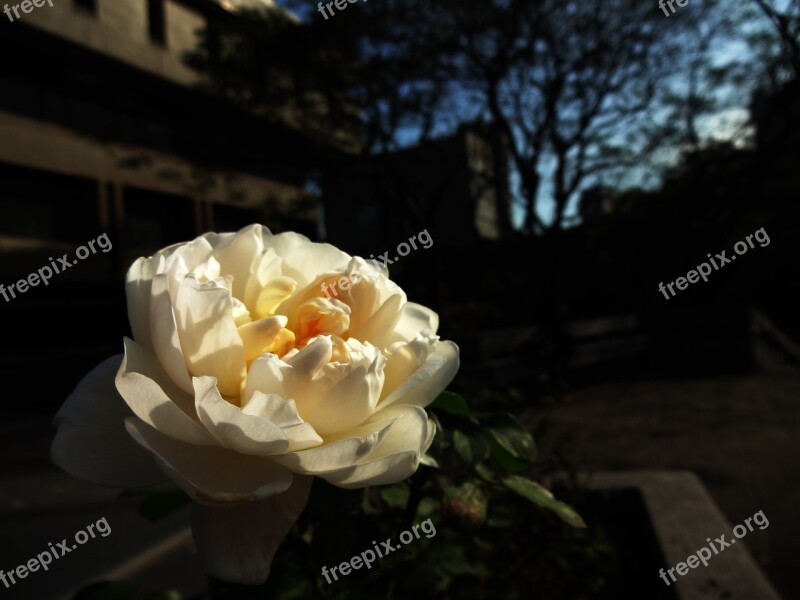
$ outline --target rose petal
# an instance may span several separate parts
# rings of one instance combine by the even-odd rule
[[[267,394],[273,394],[285,398],[290,397],[286,390],[295,388],[294,381],[296,377],[292,367],[273,354],[265,354],[255,359],[251,365],[246,380],[243,398],[245,405],[257,391]]]
[[[268,394],[256,391],[242,410],[244,414],[256,416],[266,419],[279,426],[289,441],[287,452],[294,452],[317,446],[323,443],[323,439],[318,435],[311,425],[305,422],[300,418],[294,401],[284,399],[278,395]]]
[[[431,403],[447,386],[455,376],[459,367],[459,349],[455,343],[448,341],[438,341],[434,350],[423,365],[416,370],[412,376],[407,379],[378,404],[379,409],[385,408],[393,404],[410,404],[424,407]]]
[[[435,431],[433,422],[428,419],[424,410],[418,407],[402,405],[380,411],[371,417],[370,422],[392,419],[391,425],[374,450],[359,464],[326,473],[322,477],[336,486],[351,489],[375,485],[383,485],[398,482],[412,475],[419,466],[419,459],[431,443]]]
[[[269,575],[273,558],[283,540],[294,525],[307,503],[313,478],[297,476],[288,491],[260,501],[228,508],[193,505],[191,520],[194,540],[204,569],[207,574],[225,581],[253,585],[265,582]]]
[[[168,374],[171,380],[175,383],[185,392],[191,394],[193,390],[191,379],[187,370],[181,346],[169,291],[169,283],[167,274],[160,274],[153,278],[152,285],[149,318],[152,347],[161,365]]]
[[[424,306],[411,302],[407,302],[402,308],[400,316],[392,333],[397,339],[391,341],[403,341],[410,342],[419,334],[430,336],[435,335],[439,325],[439,317],[436,312]]]
[[[274,314],[278,307],[294,293],[297,287],[296,281],[289,277],[281,276],[270,280],[261,289],[255,299],[253,307],[253,313],[256,318],[262,318]]]
[[[141,446],[150,451],[158,460],[162,470],[194,499],[199,502],[245,502],[268,497],[285,491],[292,482],[292,473],[266,457],[242,454],[217,446],[198,446],[185,443],[166,436],[134,416],[126,420],[126,429]]]
[[[335,434],[357,426],[372,414],[377,404],[384,379],[382,370],[386,359],[378,352],[368,369],[361,365],[354,368],[332,388],[322,400],[314,405],[301,404],[300,409],[305,420],[311,424],[320,435]],[[307,405],[307,412],[302,412]]]
[[[292,367],[299,385],[305,380],[311,380],[316,372],[324,365],[330,361],[333,349],[333,343],[330,336],[318,336],[310,341],[302,350],[298,351],[293,350],[285,356],[283,360]]]
[[[265,349],[269,348],[278,337],[281,331],[287,325],[287,318],[284,316],[274,316],[260,319],[243,325],[237,329],[243,345],[245,359],[248,363],[265,352]]]
[[[117,487],[126,487],[148,485],[166,481],[165,477],[148,454],[134,442],[124,429],[125,419],[133,415],[115,388],[114,378],[122,360],[122,355],[117,355],[102,362],[81,380],[55,416],[54,423],[58,429],[51,448],[52,459],[55,464],[72,475],[102,485]]]
[[[388,347],[390,340],[390,334],[393,330],[400,317],[400,311],[405,299],[405,294],[396,294],[389,297],[371,317],[361,325],[355,328],[351,326],[350,336],[364,342],[368,341],[377,347],[382,349]]]
[[[216,377],[218,387],[224,396],[238,396],[241,390],[241,383],[245,375],[245,363],[243,345],[233,318],[233,305],[230,292],[217,282],[198,283],[193,275],[188,275],[181,284],[173,307],[182,350],[189,372],[194,376],[206,375]]]
[[[320,272],[342,271],[350,261],[350,256],[330,244],[310,242],[308,238],[294,232],[285,232],[277,235],[270,236],[265,239],[265,247],[272,247],[283,260],[283,274],[295,280],[300,288],[304,288],[312,282]]]
[[[269,248],[259,256],[258,255],[254,273],[247,282],[245,293],[244,302],[249,309],[254,312],[256,305],[256,301],[262,289],[271,281],[281,277],[282,269],[282,260],[275,252],[273,248]]]
[[[436,345],[436,340],[420,335],[410,343],[398,342],[390,347],[384,371],[385,379],[381,394],[382,399],[387,396],[411,376],[428,358]]]
[[[378,485],[386,485],[399,482],[411,476],[418,469],[420,451],[406,451],[401,453],[393,454],[361,464],[343,468],[335,472],[330,472],[319,476],[336,486],[346,489],[355,489]]]
[[[378,411],[371,417],[371,421],[378,422],[391,420],[392,424],[380,443],[367,459],[371,460],[410,450],[424,453],[432,442],[435,426],[422,407],[410,405],[395,405]]]
[[[134,339],[148,349],[153,350],[150,326],[150,318],[149,309],[152,291],[152,280],[158,270],[160,264],[163,269],[164,257],[158,256],[149,258],[138,258],[126,273],[126,292],[128,316]]]
[[[224,446],[240,453],[264,456],[285,452],[289,447],[289,443],[281,428],[268,420],[257,416],[246,414],[240,409],[222,398],[216,386],[216,380],[211,377],[194,377],[197,412],[203,424]]]
[[[336,471],[355,464],[366,457],[374,450],[393,423],[395,419],[390,419],[379,424],[372,422],[368,425],[353,429],[339,438],[329,437],[325,439],[325,444],[316,448],[295,452],[290,452],[284,455],[274,457],[276,461],[297,473],[324,476],[325,473]]]
[[[222,239],[219,244],[214,247],[214,256],[219,263],[222,274],[233,275],[232,292],[235,297],[241,300],[245,300],[247,284],[257,267],[257,261],[263,251],[263,244],[260,225],[252,225],[242,229],[232,236]]]
[[[177,247],[166,258],[163,272],[167,275],[170,282],[169,287],[171,299],[175,299],[179,285],[188,274],[194,272],[212,258],[213,246],[211,242],[220,237],[215,234],[207,234]]]
[[[134,414],[147,423],[160,430],[167,435],[189,443],[204,445],[216,445],[216,441],[201,424],[195,410],[193,398],[174,386],[154,358],[131,338],[124,338],[125,354],[115,381],[117,389]]]

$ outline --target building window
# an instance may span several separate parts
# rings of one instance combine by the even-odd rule
[[[73,0],[76,7],[89,13],[93,15],[97,14],[97,5],[96,0]]]
[[[147,0],[149,31],[150,39],[155,43],[166,47],[165,12],[164,0]]]

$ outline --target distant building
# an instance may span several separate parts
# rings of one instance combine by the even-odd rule
[[[474,123],[461,126],[454,135],[392,153],[351,159],[324,174],[323,183],[327,236],[334,243],[353,244],[356,236],[359,250],[383,249],[388,241],[402,242],[408,236],[427,228],[436,243],[452,246],[471,246],[481,239],[499,239],[512,235],[507,146],[497,128],[488,124]]]
[[[195,47],[195,30],[235,17],[230,11],[240,6],[274,6],[269,0],[60,0],[51,7],[46,4],[1,27],[0,50],[4,59],[0,85],[0,280],[27,274],[25,264],[45,264],[44,258],[63,248],[63,253],[106,231],[114,243],[116,264],[101,270],[97,261],[91,277],[119,275],[132,258],[209,230],[230,230],[255,221],[319,237],[322,213],[315,198],[305,190],[314,162],[324,163],[330,150],[288,126],[274,126],[196,91],[197,75],[182,62],[182,55]]]

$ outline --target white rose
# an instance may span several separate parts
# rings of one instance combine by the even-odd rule
[[[134,339],[124,339],[124,354],[104,361],[82,380],[55,417],[58,431],[52,447],[53,462],[74,475],[110,486],[146,485],[171,478],[193,498],[192,529],[205,569],[217,578],[249,584],[266,581],[275,551],[306,505],[313,475],[345,489],[393,483],[414,473],[436,430],[423,409],[452,381],[459,364],[457,345],[437,338],[438,316],[427,308],[407,301],[404,292],[389,279],[386,270],[294,233],[272,234],[263,226],[250,226],[237,233],[209,234],[135,261],[127,275],[128,314]],[[346,276],[345,285],[331,283]]]

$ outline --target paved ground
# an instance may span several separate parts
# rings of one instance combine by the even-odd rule
[[[546,426],[537,440],[545,456],[561,448],[580,470],[612,470],[674,468],[693,470],[702,480],[733,526],[762,509],[769,520],[769,527],[762,531],[757,529],[743,540],[786,600],[800,598],[800,582],[796,576],[800,552],[800,373],[800,369],[785,366],[754,374],[691,380],[608,382],[573,391],[570,401],[529,417],[538,426]]]

